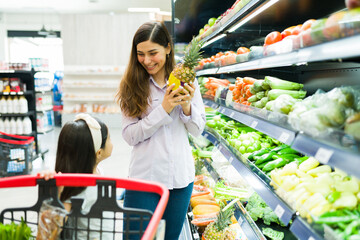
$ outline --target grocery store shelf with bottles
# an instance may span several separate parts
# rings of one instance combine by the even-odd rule
[[[195,17],[185,13],[192,5],[183,0],[175,1],[175,42],[188,43],[194,38],[202,42],[203,58],[195,68],[198,82],[206,109],[206,127],[201,137],[190,136],[196,170],[195,185],[188,216],[192,239],[212,239],[216,235],[229,239],[358,239],[360,234],[360,167],[360,131],[360,8],[359,1],[294,1],[258,0],[224,1],[220,4],[209,2],[207,6],[197,6],[196,11],[200,13]],[[228,220],[217,217],[219,212],[227,216]]]

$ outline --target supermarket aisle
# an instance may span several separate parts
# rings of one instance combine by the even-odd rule
[[[128,168],[129,164],[131,151],[131,147],[124,141],[121,135],[121,128],[109,128],[110,135],[113,145],[113,151],[111,156],[107,159],[100,163],[99,167],[100,166],[106,176],[123,177],[127,177]],[[49,152],[45,156],[45,165],[40,166],[38,165],[34,166],[34,173],[38,172],[41,169],[54,169],[56,153],[57,140],[60,132],[60,128],[56,128],[53,132],[39,137],[39,141],[44,149],[49,149]]]
[[[131,150],[130,146],[122,139],[121,132],[121,128],[110,129],[111,138],[114,146],[112,156],[101,163],[101,167],[106,176],[123,177],[127,177],[129,163]],[[37,197],[37,192],[36,188],[15,188],[11,189],[0,189],[0,211],[5,208],[12,207],[23,207],[35,204]],[[35,160],[32,174],[35,174],[43,169],[53,169],[55,162],[57,139],[60,132],[60,128],[55,128],[55,130],[45,135],[40,135],[39,139],[42,144],[42,149],[49,149],[49,152],[45,155],[45,159],[44,163]]]

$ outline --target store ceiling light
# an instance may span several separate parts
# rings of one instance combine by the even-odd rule
[[[38,32],[39,35],[46,36],[48,35],[48,31],[46,30],[44,24],[42,27]]]
[[[233,32],[240,27],[252,19],[265,10],[280,0],[271,0],[269,1],[260,7],[248,16],[245,18],[241,20],[241,21],[231,28],[230,28],[228,32]]]
[[[160,8],[128,8],[128,12],[160,12]]]

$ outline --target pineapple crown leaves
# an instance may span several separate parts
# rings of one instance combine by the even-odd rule
[[[201,54],[204,53],[201,51],[200,53],[200,50],[202,47],[204,43],[205,42],[200,41],[195,38],[193,38],[191,42],[189,44],[185,53],[184,60],[183,64],[191,69],[195,67],[202,58]]]
[[[233,206],[232,206],[224,210],[223,212],[223,209],[226,207],[222,207],[218,214],[217,218],[214,223],[214,227],[219,231],[223,231],[225,229],[232,223],[231,221],[231,217],[234,213],[235,210]]]

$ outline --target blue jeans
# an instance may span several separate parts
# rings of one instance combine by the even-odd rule
[[[193,183],[190,183],[187,187],[179,189],[170,190],[169,200],[162,219],[166,220],[165,240],[178,240],[184,222],[191,196],[193,188]],[[126,190],[125,192],[124,207],[134,208],[147,209],[154,212],[160,198],[160,196],[154,193],[142,192]],[[132,222],[130,225],[130,230],[135,230],[139,229],[139,224]],[[131,235],[128,239],[140,239],[140,236]],[[148,223],[147,221],[144,225],[146,227]],[[124,224],[124,229],[126,229],[126,224]]]

